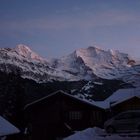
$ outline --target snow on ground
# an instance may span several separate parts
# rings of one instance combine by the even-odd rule
[[[106,134],[103,129],[102,129],[95,127],[93,128],[89,128],[85,130],[81,131],[78,132],[73,135],[70,136],[64,139],[65,140],[140,140],[140,137],[136,137],[124,136],[120,136],[117,134],[110,135],[106,135]]]
[[[17,128],[9,122],[2,117],[0,115],[0,137],[3,136],[14,134],[19,133],[20,132],[18,128]]]

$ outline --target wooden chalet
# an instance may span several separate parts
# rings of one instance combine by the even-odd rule
[[[111,109],[114,113],[115,114],[125,111],[132,110],[140,110],[140,96],[132,96],[130,97],[129,97],[125,99],[119,101],[113,104],[112,103]]]
[[[73,96],[62,91],[58,91],[48,96],[33,102],[25,106],[25,115],[27,123],[27,134],[29,135],[28,140],[56,140],[62,137],[63,137],[67,136],[71,134],[75,131],[84,129],[90,127],[97,126],[101,126],[103,122],[103,119],[104,109],[103,109],[95,104],[89,102],[85,100],[77,98],[78,97]]]

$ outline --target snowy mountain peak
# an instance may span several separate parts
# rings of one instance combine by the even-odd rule
[[[27,46],[22,44],[21,44],[16,47],[11,49],[12,48],[1,48],[0,51],[0,70],[2,71],[11,72],[16,71],[20,71],[22,77],[27,78],[33,79],[40,82],[55,80],[66,80],[70,81],[85,80],[95,80],[96,78],[113,79],[119,79],[123,77],[128,81],[128,75],[132,73],[133,75],[132,79],[131,82],[134,78],[133,77],[140,78],[136,75],[140,75],[139,74],[140,69],[139,66],[135,66],[135,60],[134,60],[127,54],[112,50],[107,50],[99,49],[101,48],[95,46],[91,46],[87,48],[78,49],[76,50],[72,53],[66,56],[62,57],[58,59],[46,60],[41,57],[33,51]]]
[[[101,49],[96,47],[97,46],[90,46],[87,48],[83,48],[76,50],[76,54],[78,58],[79,55],[80,57],[85,56],[94,57],[100,53],[100,52],[105,51]]]
[[[114,50],[105,50],[98,48],[100,47],[93,46],[89,46],[91,47],[78,49],[71,54],[62,58],[57,60],[57,65],[55,65],[55,67],[64,71],[72,71],[72,73],[81,71],[82,74],[86,75],[86,77],[90,77],[87,75],[91,75],[91,73],[99,77],[101,77],[107,79],[119,78],[123,75],[124,71],[128,69],[128,67],[131,67],[133,62],[131,58],[130,58],[128,54],[122,53],[118,51]]]
[[[44,59],[34,52],[27,46],[23,44],[20,44],[16,46],[13,50],[19,55],[25,58],[36,61],[44,61]]]
[[[103,49],[99,48],[99,47],[95,45],[93,46],[89,46],[87,49],[87,50],[92,51],[103,51]]]
[[[25,55],[29,53],[32,53],[31,49],[27,46],[23,44],[20,44],[15,47],[16,52],[24,56]]]
[[[114,56],[115,55],[117,54],[115,53],[120,51],[115,51],[111,49],[108,50],[108,52],[112,55]]]

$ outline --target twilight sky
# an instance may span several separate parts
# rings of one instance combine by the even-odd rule
[[[24,44],[31,47],[34,51],[38,52],[41,56],[48,57],[57,57],[61,56],[66,55],[72,52],[77,48],[87,48],[85,47],[96,45],[104,49],[112,49],[119,50],[140,58],[140,0],[0,0],[0,47],[14,47],[18,44]]]

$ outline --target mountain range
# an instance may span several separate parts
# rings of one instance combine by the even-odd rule
[[[43,83],[55,81],[78,81],[83,80],[90,81],[95,81],[99,79],[115,79],[122,80],[125,82],[133,84],[135,86],[139,86],[140,84],[140,64],[130,56],[128,54],[124,53],[114,50],[104,50],[94,46],[91,46],[87,48],[78,49],[66,56],[60,57],[62,58],[57,58],[47,59],[43,58],[33,51],[27,46],[22,44],[18,45],[14,48],[1,48],[0,51],[0,70],[8,73],[12,72],[16,74],[20,74],[23,78],[31,79],[39,83]]]
[[[72,95],[87,101],[102,101],[106,99],[116,91],[123,88],[125,91],[130,88],[132,92],[134,88],[139,89],[140,85],[140,63],[127,54],[112,50],[104,50],[94,46],[87,47],[89,48],[78,49],[66,56],[60,58],[56,58],[48,59],[43,58],[33,51],[26,45],[21,44],[13,48],[0,48],[0,113],[18,124],[17,120],[17,116],[21,114],[21,112],[25,105],[48,95],[58,90],[62,90]],[[134,90],[138,92],[139,90]]]

